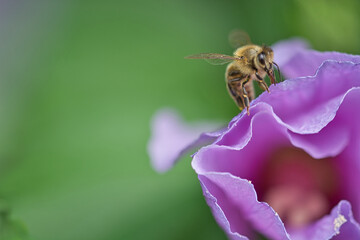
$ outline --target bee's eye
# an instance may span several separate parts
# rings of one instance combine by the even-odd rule
[[[258,61],[259,59],[260,64],[265,65],[265,57],[264,53],[260,53],[258,56]]]

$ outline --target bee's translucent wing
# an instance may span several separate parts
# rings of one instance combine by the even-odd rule
[[[237,48],[238,48],[245,45],[251,44],[251,40],[248,34],[242,30],[236,29],[232,31],[231,31],[229,35],[229,42],[232,47]]]
[[[193,59],[203,59],[210,63],[211,64],[216,65],[220,65],[231,62],[237,59],[239,59],[238,58],[231,56],[222,54],[212,53],[201,53],[199,54],[191,55],[184,58]]]

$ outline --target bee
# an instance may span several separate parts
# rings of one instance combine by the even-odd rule
[[[214,53],[204,53],[188,56],[187,59],[203,59],[214,65],[219,65],[229,63],[226,69],[225,75],[226,87],[229,93],[241,111],[246,107],[247,114],[250,115],[249,106],[250,108],[250,103],[255,97],[255,93],[253,83],[255,80],[263,90],[270,92],[267,84],[264,80],[265,76],[269,76],[271,84],[276,85],[276,80],[274,74],[274,66],[276,66],[280,77],[280,70],[278,66],[274,61],[274,51],[269,47],[264,45],[262,46],[252,44],[248,35],[244,32],[240,30],[232,31],[229,36],[230,43],[237,48],[232,56]]]

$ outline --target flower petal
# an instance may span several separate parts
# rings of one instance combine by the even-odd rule
[[[212,142],[215,139],[222,133],[222,130],[213,132],[209,132],[219,128],[222,124],[203,122],[190,125],[185,123],[175,111],[171,109],[161,109],[154,115],[151,126],[152,133],[148,145],[148,152],[154,169],[160,172],[164,172],[168,170],[183,156],[188,152],[193,149]]]
[[[271,207],[266,203],[258,201],[254,187],[249,181],[235,177],[230,174],[224,173],[206,173],[208,174],[200,175],[199,177],[208,190],[216,199],[228,218],[232,218],[230,221],[230,229],[236,233],[245,234],[250,231],[246,230],[250,227],[245,223],[250,221],[250,226],[271,239],[289,239],[289,237],[282,222],[279,217]],[[237,216],[236,220],[231,214],[235,212]],[[213,191],[217,188],[222,190],[220,191]],[[254,239],[250,233],[250,239]],[[231,232],[229,233],[233,234],[235,233]]]
[[[354,87],[360,87],[360,64],[356,64],[351,62],[347,62],[325,61],[320,67],[315,76],[291,79],[271,87],[272,92],[269,95],[268,93],[262,94],[252,102],[251,112],[256,113],[255,106],[259,103],[268,103],[280,120],[286,124],[289,129],[293,132],[304,134],[313,133],[317,133],[334,118],[338,107],[347,91]]]
[[[207,173],[205,174],[199,174],[199,178],[202,183],[204,195],[212,196],[220,207],[222,215],[217,214],[215,217],[219,224],[223,224],[218,220],[222,219],[223,222],[230,221],[225,230],[228,235],[232,236],[242,234],[249,234],[249,226],[246,222],[250,222],[250,226],[271,239],[277,240],[284,239],[290,239],[286,231],[284,226],[279,217],[267,203],[257,201],[256,192],[253,185],[249,181],[235,177],[227,173]],[[218,213],[212,204],[211,206],[213,213]],[[249,238],[253,240],[253,233],[250,233]],[[223,218],[225,214],[226,219]]]
[[[327,60],[344,61],[349,61],[355,63],[360,63],[360,56],[336,52],[321,52],[309,49],[309,44],[304,40],[298,38],[294,38],[288,40],[282,41],[272,46],[274,53],[274,60],[280,67],[282,73],[288,78],[295,78],[305,76],[313,76],[318,68],[323,62]]]
[[[229,208],[230,212],[227,212],[227,217],[223,210],[225,206],[220,206],[221,199],[220,199],[223,194],[218,191],[222,191],[214,185],[210,186],[212,194],[207,187],[208,184],[205,184],[206,179],[199,175],[199,180],[203,190],[203,193],[208,205],[209,205],[218,224],[223,228],[230,239],[235,240],[247,240],[248,238],[242,235],[237,232],[232,231],[230,228],[230,223],[228,219],[233,219],[237,222],[237,227],[241,228],[240,232],[244,234],[252,234],[246,223],[241,219],[241,215],[234,211]],[[217,198],[214,197],[216,194]]]
[[[350,143],[351,135],[359,131],[354,131],[360,120],[360,113],[353,111],[353,106],[360,101],[360,87],[354,87],[349,90],[343,95],[338,97],[335,101],[329,102],[329,104],[324,106],[324,108],[332,109],[331,107],[338,110],[334,119],[332,120],[316,134],[306,134],[290,133],[291,140],[295,147],[296,146],[306,150],[309,154],[315,158],[322,158],[339,155]]]
[[[353,88],[348,91],[337,113],[337,117],[333,120],[337,122],[337,127],[342,126],[346,126],[349,133],[350,131],[349,142],[343,152],[337,157],[343,161],[337,162],[337,169],[339,169],[343,183],[343,194],[351,203],[355,217],[360,220],[360,191],[354,191],[354,189],[358,189],[360,184],[360,145],[360,112],[353,109],[359,109],[360,101],[360,89],[358,86],[357,88]]]
[[[249,180],[255,180],[255,176],[259,173],[259,169],[264,165],[264,161],[272,150],[280,146],[290,146],[290,142],[287,138],[286,128],[278,123],[270,111],[264,111],[256,114],[254,117],[250,118],[250,123],[248,129],[244,129],[241,125],[232,126],[231,132],[228,132],[222,139],[211,145],[202,148],[195,155],[192,162],[192,166],[197,173],[220,172],[226,172],[238,177]],[[245,142],[240,144],[237,140],[237,135]]]
[[[282,145],[286,140],[286,134],[285,127],[278,125],[275,120],[271,120],[272,116],[266,112],[262,112],[253,117],[250,124],[251,140],[241,152],[223,145],[213,144],[203,148],[193,158],[192,165],[202,183],[204,193],[206,188],[216,200],[219,207],[223,210],[223,214],[229,222],[231,231],[224,229],[229,234],[235,232],[246,236],[253,240],[252,234],[243,230],[249,224],[260,233],[272,239],[289,239],[284,227],[279,217],[275,212],[268,204],[258,201],[254,187],[248,180],[255,180],[268,153],[277,144]],[[265,128],[269,131],[264,137],[262,134]],[[235,133],[241,133],[242,129],[239,128]],[[216,214],[214,207],[210,206]],[[233,217],[234,212],[236,213],[236,217]],[[216,219],[220,217],[215,216]]]

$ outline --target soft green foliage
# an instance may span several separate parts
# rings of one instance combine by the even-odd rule
[[[315,1],[307,0],[298,0],[297,2],[298,10],[298,24],[294,26],[299,27],[299,32],[305,37],[311,39],[313,44],[317,49],[324,50],[340,51],[352,53],[360,53],[360,44],[359,46],[360,38],[360,17],[359,13],[360,5],[360,1],[344,0],[346,1],[324,0]]]
[[[5,240],[28,240],[27,230],[22,222],[18,220],[15,220],[11,219],[10,214],[10,210],[8,206],[4,201],[5,200],[0,200],[0,239]]]
[[[276,41],[296,35],[305,36],[316,47],[326,50],[346,50],[358,54],[359,17],[354,8],[356,1],[346,1],[345,7],[323,1],[315,4],[322,11],[316,12],[310,7],[311,1],[279,1],[275,3],[268,1],[177,1],[173,0],[137,1],[58,1],[54,3],[42,1],[25,2],[10,6],[9,14],[1,18],[1,36],[3,36],[0,73],[0,196],[8,201],[12,212],[10,219],[21,219],[32,238],[40,240],[95,239],[227,239],[215,222],[202,196],[201,189],[187,157],[168,173],[159,175],[151,169],[145,146],[150,134],[149,124],[152,114],[161,107],[168,106],[176,108],[189,120],[207,119],[228,121],[238,112],[225,88],[223,66],[212,66],[202,61],[185,60],[183,56],[203,52],[233,53],[227,42],[227,35],[233,28],[241,28],[249,33],[254,43],[270,45]],[[6,220],[15,236],[21,236],[24,228],[18,223]],[[342,21],[326,20],[338,12]],[[346,31],[343,24],[349,27]]]

